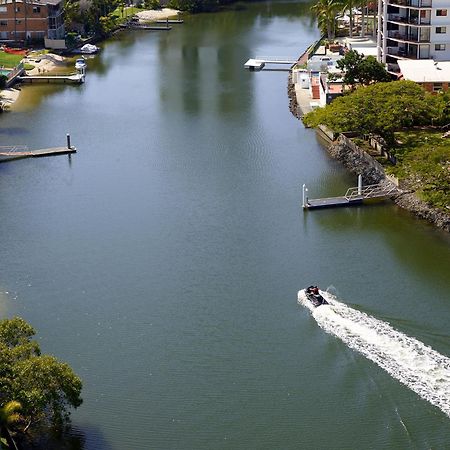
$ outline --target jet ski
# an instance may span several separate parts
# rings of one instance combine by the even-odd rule
[[[320,295],[319,288],[316,286],[309,286],[309,287],[305,289],[305,292],[306,296],[311,303],[316,307],[329,304],[321,294]]]

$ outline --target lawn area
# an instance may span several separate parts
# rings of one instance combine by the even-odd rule
[[[134,6],[126,7],[122,8],[122,6],[118,6],[112,13],[112,14],[120,19],[125,19],[134,15],[138,12],[144,10],[143,8],[139,8]]]
[[[0,66],[2,66],[8,68],[13,68],[18,64],[19,64],[23,57],[22,55],[18,55],[10,54],[0,51]]]
[[[410,130],[396,133],[396,138],[399,144],[394,153],[397,159],[397,164],[386,168],[388,172],[392,173],[400,179],[405,180],[417,193],[422,199],[434,206],[444,209],[450,205],[450,138],[443,138],[444,131],[430,130]]]

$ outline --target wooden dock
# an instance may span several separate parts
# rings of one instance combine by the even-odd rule
[[[256,57],[248,60],[244,65],[244,67],[252,71],[257,70],[262,70],[266,64],[276,64],[291,65],[297,63],[297,59],[292,58],[278,57]]]
[[[156,23],[161,24],[165,23],[172,24],[181,24],[185,22],[181,19],[162,19],[160,20],[156,20]]]
[[[4,151],[4,148],[0,148],[0,163],[19,159],[45,157],[61,155],[71,154],[77,151],[75,147],[71,146],[71,147],[58,147],[43,149],[27,151],[22,149],[25,147],[21,147],[21,151],[17,151],[17,147],[13,147],[8,151]]]
[[[349,206],[359,205],[363,202],[363,198],[357,198],[349,200],[344,196],[340,197],[335,197],[315,199],[308,199],[306,205],[306,209],[314,209],[335,207],[344,206],[348,207]]]
[[[325,198],[309,199],[307,195],[308,190],[304,184],[303,187],[303,209],[319,209],[335,207],[345,207],[359,205],[363,204],[366,200],[378,199],[382,200],[390,197],[398,193],[398,188],[393,184],[387,180],[377,184],[362,186],[362,178],[360,174],[358,178],[358,187],[349,188],[344,196],[332,197]]]
[[[159,26],[146,25],[134,24],[123,24],[119,26],[122,28],[133,30],[137,30],[158,31],[167,31],[171,30],[172,27],[168,26],[163,27]]]
[[[25,75],[27,76],[18,76],[18,81],[25,83],[41,82],[52,83],[63,83],[80,84],[85,81],[85,75],[81,73],[76,74],[60,75],[49,75],[31,76]]]

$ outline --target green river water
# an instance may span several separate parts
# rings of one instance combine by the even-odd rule
[[[385,357],[391,373],[356,351],[362,340],[350,338],[349,344],[335,337],[336,318],[328,317],[331,333],[324,332],[322,320],[297,303],[297,291],[312,283],[328,288],[352,310],[360,310],[450,357],[450,257],[448,236],[389,203],[358,208],[303,212],[301,208],[301,185],[307,183],[311,197],[341,194],[357,180],[329,157],[312,130],[307,130],[288,112],[287,71],[246,72],[242,66],[248,58],[258,55],[297,57],[319,35],[304,3],[269,3],[250,4],[243,10],[193,16],[169,32],[122,33],[102,44],[102,52],[90,60],[84,86],[26,86],[12,112],[0,116],[1,144],[28,144],[32,149],[63,145],[68,131],[78,149],[77,155],[11,162],[0,166],[0,262],[0,315],[21,315],[36,328],[42,350],[68,362],[82,378],[84,403],[73,415],[73,433],[63,448],[92,450],[183,449],[444,449],[450,446],[450,420],[444,408],[450,404],[449,381],[427,365],[427,360],[411,356],[411,348],[396,349],[398,339],[350,318],[349,327],[367,337],[367,351],[377,354],[392,347],[396,357]],[[415,370],[419,384],[433,378],[441,387],[441,408],[426,400],[400,381],[404,370],[393,367],[397,360]]]

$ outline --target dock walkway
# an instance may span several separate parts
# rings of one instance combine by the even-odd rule
[[[82,84],[85,80],[85,75],[81,73],[75,73],[77,74],[59,75],[45,75],[31,76],[25,75],[27,76],[20,76],[16,78],[21,82],[27,83],[40,82],[48,82],[46,83],[55,82],[69,83],[76,84]]]
[[[293,58],[285,57],[263,57],[259,56],[254,58],[249,59],[244,65],[244,67],[250,70],[262,70],[266,64],[277,64],[292,65],[297,63],[297,59]]]
[[[132,30],[137,30],[158,31],[167,31],[171,30],[172,27],[168,26],[164,26],[164,27],[160,26],[144,25],[132,23],[130,24],[131,23],[127,24],[123,24],[119,26],[122,28]]]
[[[365,200],[376,199],[385,199],[391,197],[399,192],[398,188],[392,183],[387,180],[377,184],[369,185],[363,187],[361,176],[358,176],[358,187],[353,187],[349,188],[344,196],[310,199],[307,196],[307,189],[305,185],[303,185],[303,209],[314,209],[336,207],[345,207],[363,204]]]
[[[76,153],[76,148],[72,146],[70,147],[57,147],[44,149],[34,150],[27,150],[27,146],[15,146],[11,147],[0,147],[0,163],[19,159],[30,158],[44,157],[62,155]]]

